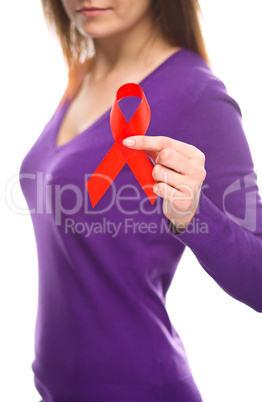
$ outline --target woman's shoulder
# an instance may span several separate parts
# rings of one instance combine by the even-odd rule
[[[154,78],[151,83],[151,89],[157,94],[157,98],[170,105],[175,104],[179,104],[179,108],[190,108],[202,99],[218,100],[219,99],[234,102],[229,93],[223,79],[215,74],[211,66],[203,57],[189,49],[183,48],[170,57],[163,65],[161,70]]]
[[[237,110],[237,117],[241,116],[241,110],[237,102],[229,93],[224,83],[213,71],[207,62],[199,55],[190,50],[183,49],[169,59],[167,62],[146,88],[146,92],[152,112],[152,121],[151,132],[156,134],[164,130],[167,136],[174,137],[183,141],[192,141],[192,132],[197,124],[200,131],[205,128],[205,124],[207,124],[207,119],[215,121],[226,117],[220,115],[221,108],[226,109],[230,113],[235,113]]]
[[[191,97],[195,96],[206,87],[211,85],[219,90],[226,88],[221,78],[216,75],[213,70],[211,65],[201,56],[195,52],[189,49],[183,48],[172,57],[170,59],[165,72],[166,86],[172,90],[174,89],[179,90],[179,88],[186,94],[191,95]]]

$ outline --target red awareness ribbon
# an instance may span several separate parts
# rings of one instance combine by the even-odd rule
[[[132,83],[127,83],[120,87],[117,92],[116,97],[110,115],[110,123],[112,132],[115,142],[99,165],[86,184],[93,209],[105,193],[126,163],[127,163],[139,183],[148,197],[153,206],[157,196],[153,191],[153,186],[155,182],[152,176],[153,167],[146,154],[143,150],[136,150],[125,147],[122,143],[123,139],[136,135],[145,135],[149,125],[151,116],[151,111],[144,93],[142,89],[138,84]],[[118,104],[118,101],[129,96],[135,96],[141,98],[140,104],[129,122],[126,121]]]

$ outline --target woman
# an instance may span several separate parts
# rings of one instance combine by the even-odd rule
[[[213,73],[209,64],[198,20],[198,3],[193,0],[102,0],[98,1],[62,0],[41,0],[48,24],[56,30],[68,67],[68,86],[56,110],[39,137],[22,162],[20,172],[38,174],[42,181],[21,180],[21,186],[30,208],[36,237],[39,265],[39,296],[36,328],[35,359],[32,365],[36,387],[45,402],[75,401],[154,402],[200,402],[202,398],[191,372],[184,346],[165,309],[165,297],[185,247],[190,247],[205,270],[228,294],[257,311],[262,312],[262,206],[257,187],[252,160],[241,122],[241,112],[236,101],[229,96],[224,85]],[[153,163],[154,193],[159,196],[153,204],[145,194],[128,164],[124,166],[96,205],[91,206],[88,181],[115,141],[110,126],[110,113],[118,88],[127,83],[138,83],[143,90],[151,109],[151,118],[146,135],[132,135],[122,142],[126,148],[144,151]],[[140,99],[129,96],[118,102],[128,122],[139,106]],[[94,47],[90,54],[90,42]]]

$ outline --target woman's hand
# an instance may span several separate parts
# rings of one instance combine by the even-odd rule
[[[180,232],[184,231],[189,224],[196,213],[199,202],[201,187],[206,176],[206,172],[204,168],[205,156],[201,151],[192,145],[162,136],[155,137],[142,135],[129,137],[122,141],[124,145],[132,149],[143,150],[152,161],[154,165],[152,174],[155,181],[154,192],[158,195],[163,198],[163,211],[165,215],[176,227]]]

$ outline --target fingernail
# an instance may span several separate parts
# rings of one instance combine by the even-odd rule
[[[158,195],[159,195],[158,189],[156,185],[154,185],[153,188],[153,192]]]
[[[129,138],[123,140],[123,144],[127,146],[134,146],[135,144],[135,140],[131,139],[127,139]]]

